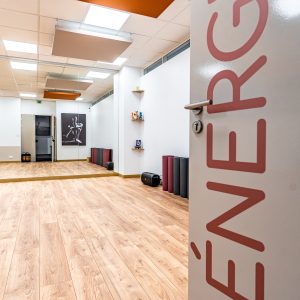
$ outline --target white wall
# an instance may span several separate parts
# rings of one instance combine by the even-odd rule
[[[0,98],[0,161],[19,161],[21,158],[21,124],[20,103],[20,99],[12,98]]]
[[[57,129],[57,160],[68,160],[85,159],[90,156],[91,140],[92,131],[91,122],[90,104],[88,103],[73,102],[67,101],[57,101],[56,104]],[[73,113],[86,114],[87,128],[87,146],[62,146],[62,142],[61,119],[61,113]]]
[[[22,100],[21,103],[21,114],[42,115],[51,116],[56,114],[56,102],[54,101],[42,101],[41,103],[37,103],[37,101],[31,100]]]
[[[91,139],[92,137],[91,144],[92,147],[101,148],[114,149],[114,125],[115,127],[114,120],[114,96],[112,95],[92,107],[91,108],[91,124],[92,132]]]
[[[153,172],[162,175],[162,164],[161,160],[163,155],[171,155],[188,157],[189,153],[189,112],[184,109],[184,105],[190,103],[190,50],[188,49],[166,63],[141,78],[141,86],[145,91],[144,95],[141,101],[140,109],[145,115],[143,139],[145,151],[143,155],[142,171]]]
[[[21,122],[20,103],[20,99],[6,98],[0,98],[0,147],[21,147]]]

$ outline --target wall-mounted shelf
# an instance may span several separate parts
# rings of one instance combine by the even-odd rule
[[[139,89],[135,89],[131,91],[134,93],[141,94],[142,94],[146,91]]]
[[[132,118],[130,119],[134,122],[144,122],[144,119],[132,119]]]
[[[142,148],[132,148],[133,151],[144,151],[146,149]]]

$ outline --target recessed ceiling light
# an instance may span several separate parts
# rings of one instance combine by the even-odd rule
[[[108,64],[111,65],[115,65],[122,66],[128,59],[129,58],[124,58],[120,57],[118,58],[112,63],[105,62],[101,61],[98,61],[98,63]]]
[[[37,70],[37,64],[33,63],[27,63],[11,61],[11,67],[14,69],[20,70],[35,71]]]
[[[104,79],[108,78],[111,74],[109,73],[100,72],[90,71],[86,76],[87,78],[91,78]]]
[[[121,28],[127,20],[129,18],[130,14],[124,12],[106,8],[98,6],[92,5],[91,5],[85,19],[84,23],[87,24],[117,30],[121,29]]]
[[[27,98],[35,98],[38,96],[36,94],[30,93],[20,93],[20,97]]]
[[[80,97],[75,100],[77,101],[81,101],[85,100],[81,97]]]
[[[115,65],[123,66],[122,65],[129,59],[120,57],[116,59],[113,63]]]
[[[11,51],[20,52],[37,54],[37,45],[35,44],[19,42],[13,41],[3,40],[4,45],[6,49],[6,50]]]

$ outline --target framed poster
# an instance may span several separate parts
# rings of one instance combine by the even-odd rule
[[[86,115],[84,114],[61,113],[62,138],[62,145],[65,146],[86,146]]]

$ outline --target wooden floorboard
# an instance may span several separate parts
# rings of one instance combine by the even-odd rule
[[[117,174],[112,171],[109,171],[105,168],[89,162],[85,161],[71,161],[69,162],[50,162],[12,163],[0,163],[0,183],[19,182],[33,181],[52,180],[73,179],[96,177],[117,176]]]
[[[108,177],[74,180],[13,183],[0,184],[0,299],[20,300],[29,299],[103,300],[118,299],[122,300],[149,299],[187,300],[188,268],[188,201],[163,191],[159,188],[146,187],[137,179],[124,179],[120,177]]]

